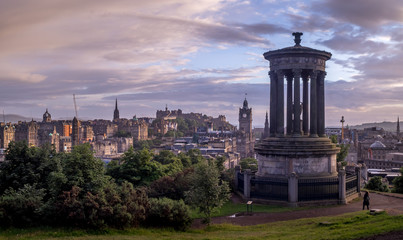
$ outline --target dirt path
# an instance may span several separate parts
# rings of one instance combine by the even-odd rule
[[[362,199],[359,201],[355,201],[352,203],[345,205],[340,205],[328,207],[324,207],[305,210],[299,210],[290,212],[270,213],[255,213],[250,216],[231,217],[227,216],[221,217],[216,217],[211,220],[213,224],[227,223],[244,226],[260,224],[273,222],[316,217],[340,215],[346,213],[360,211],[362,210]],[[403,214],[403,198],[399,198],[390,196],[387,196],[375,193],[371,193],[370,209],[385,209],[389,214],[398,215]],[[204,227],[200,220],[195,220],[192,226],[194,228],[200,228]]]

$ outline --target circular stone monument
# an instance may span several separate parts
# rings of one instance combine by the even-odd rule
[[[336,155],[340,150],[325,136],[325,97],[324,92],[325,64],[331,57],[331,53],[306,47],[300,45],[302,33],[293,33],[295,46],[285,48],[264,53],[264,58],[270,62],[270,137],[263,139],[256,145],[255,150],[257,154],[258,166],[257,178],[274,177],[284,178],[294,173],[300,178],[312,178],[335,177],[337,173]],[[284,90],[286,80],[286,102]],[[301,80],[302,82],[302,95],[301,92]],[[286,120],[284,118],[286,112]]]

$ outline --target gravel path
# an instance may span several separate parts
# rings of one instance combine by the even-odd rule
[[[341,205],[303,210],[299,210],[290,212],[270,213],[254,213],[250,216],[231,217],[227,216],[221,217],[216,217],[212,219],[212,224],[228,223],[236,225],[246,226],[280,221],[292,220],[296,219],[338,215],[351,212],[362,211],[362,197],[359,201],[355,201],[346,205]],[[397,196],[388,196],[375,193],[371,193],[370,196],[371,197],[370,206],[371,209],[384,209],[390,214],[395,215],[399,215],[403,214],[403,196],[395,195]],[[205,226],[200,220],[195,220],[192,227],[195,228],[201,228]],[[238,198],[234,197],[234,202],[239,202]],[[365,240],[374,239],[372,238],[368,238]]]

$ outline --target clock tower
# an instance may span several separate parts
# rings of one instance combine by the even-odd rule
[[[239,109],[239,130],[251,134],[252,132],[252,108],[250,108],[249,109],[248,104],[246,97],[243,103],[243,107]]]
[[[243,103],[243,107],[239,109],[239,130],[237,142],[237,149],[241,156],[241,158],[252,157],[253,157],[254,153],[254,139],[252,129],[252,108],[249,108],[247,99],[245,98],[244,102]]]

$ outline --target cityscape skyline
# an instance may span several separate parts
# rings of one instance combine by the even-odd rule
[[[0,40],[0,63],[1,81],[0,108],[7,114],[15,114],[37,118],[48,108],[54,119],[75,116],[72,94],[76,94],[80,117],[94,119],[112,119],[115,102],[117,97],[121,117],[152,117],[167,104],[169,109],[181,109],[185,112],[196,112],[214,116],[225,115],[230,123],[237,125],[238,113],[246,92],[249,105],[253,110],[253,126],[263,126],[266,112],[269,108],[269,90],[268,63],[263,57],[264,52],[293,45],[292,31],[304,32],[301,45],[331,52],[333,55],[327,66],[326,87],[326,126],[340,126],[339,120],[344,116],[349,126],[367,122],[396,121],[398,115],[403,115],[403,71],[402,67],[403,59],[398,57],[403,53],[403,2],[396,0],[391,0],[386,3],[373,0],[343,1],[330,0],[322,1],[295,1],[279,0],[245,1],[200,1],[196,4],[192,1],[71,1],[7,1],[0,2]]]

